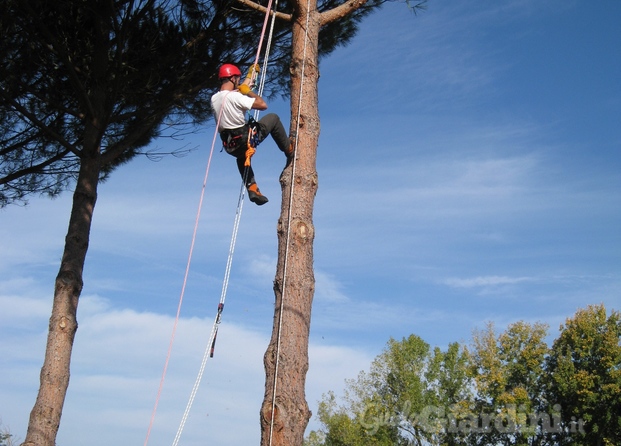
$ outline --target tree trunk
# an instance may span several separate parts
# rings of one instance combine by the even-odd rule
[[[60,269],[55,282],[54,297],[45,357],[40,376],[40,386],[37,398],[31,413],[26,437],[23,446],[54,446],[59,426],[66,393],[69,384],[71,352],[77,327],[77,310],[79,297],[82,290],[83,269],[88,246],[92,217],[96,199],[100,167],[99,157],[82,160],[78,179],[73,197],[73,204]]]
[[[317,101],[318,62],[317,51],[319,24],[315,1],[311,1],[308,29],[306,22],[307,18],[306,1],[300,8],[293,27],[292,43],[291,90],[291,134],[297,130],[298,140],[294,163],[290,164],[281,174],[282,198],[281,214],[278,224],[278,263],[274,286],[275,298],[275,311],[272,337],[264,358],[266,374],[266,388],[261,413],[261,446],[302,446],[305,430],[311,415],[305,396],[305,383],[308,366],[308,345],[312,303],[314,292],[313,251],[314,229],[312,217],[315,196],[317,188],[316,151],[320,128]],[[305,29],[308,33],[305,54]]]

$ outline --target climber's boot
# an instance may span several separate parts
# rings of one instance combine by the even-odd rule
[[[247,186],[248,193],[248,196],[251,202],[255,203],[260,206],[268,202],[269,201],[267,197],[261,194],[261,193],[256,183],[253,183]]]

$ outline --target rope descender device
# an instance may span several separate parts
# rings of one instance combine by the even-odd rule
[[[210,348],[210,352],[209,357],[213,358],[215,347],[217,335],[218,327],[221,321],[221,317],[224,306],[225,305],[221,302],[218,306],[217,315],[215,323],[215,329],[212,343]]]
[[[254,127],[255,121],[251,116],[249,119],[249,129],[247,143],[247,149],[245,153],[246,158],[244,164],[245,167],[250,167],[251,163],[251,158],[256,152],[256,147],[258,144],[258,138],[257,131]]]

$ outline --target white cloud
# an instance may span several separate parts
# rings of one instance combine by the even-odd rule
[[[318,300],[328,302],[338,302],[342,303],[350,301],[349,297],[343,292],[343,285],[332,275],[319,270],[315,270],[316,289],[315,294],[315,298]]]
[[[46,323],[50,316],[52,306],[50,297],[52,296],[53,283],[49,283],[49,289],[45,289],[32,277],[15,276],[9,280],[0,281],[0,326],[6,329],[10,329],[22,331],[31,331],[36,330],[36,327]]]
[[[259,255],[250,259],[249,262],[248,275],[263,282],[261,283],[273,282],[276,271],[276,260],[274,257],[263,254],[259,254]]]
[[[87,441],[94,446],[118,442],[139,442],[144,440],[173,326],[173,317],[116,307],[104,298],[84,295],[80,304],[80,324],[73,349],[72,374],[58,440],[59,444],[80,444]],[[207,436],[215,444],[226,446],[258,442],[258,414],[264,391],[263,355],[269,341],[268,326],[261,332],[249,330],[241,326],[223,322],[219,328],[214,358],[208,359],[203,380],[182,437],[188,441]],[[169,444],[174,436],[196,378],[213,323],[210,318],[181,318],[176,336],[150,443],[154,446]],[[307,378],[307,399],[313,411],[323,392],[341,389],[346,378],[353,377],[371,361],[367,354],[348,347],[311,344],[309,348],[311,368]],[[16,436],[25,431],[25,426],[38,382],[36,375],[42,361],[42,345],[35,354],[29,354],[29,365],[16,376],[16,367],[0,372],[0,379],[11,386],[0,391],[0,400],[4,402],[0,412],[6,424],[10,424]],[[8,318],[22,318],[30,313],[18,305],[24,302],[20,297],[3,296],[1,303]],[[34,321],[41,331],[45,329],[43,309],[38,308]],[[19,349],[31,342],[22,338],[14,348]],[[41,302],[26,300],[27,306],[40,306]],[[257,427],[253,429],[238,429],[240,425]],[[40,333],[35,337],[40,344],[43,340]],[[5,355],[8,346],[0,344]],[[24,391],[32,397],[23,398]]]
[[[504,285],[511,285],[526,282],[531,282],[537,279],[530,277],[518,277],[496,276],[480,276],[482,277],[464,278],[450,278],[445,280],[444,283],[452,287],[461,288],[484,287]]]

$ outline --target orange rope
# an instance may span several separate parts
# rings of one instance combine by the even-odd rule
[[[251,146],[249,142],[248,145],[248,147],[245,153],[246,159],[244,165],[246,167],[250,167],[251,163],[251,157],[256,153],[256,149]]]

